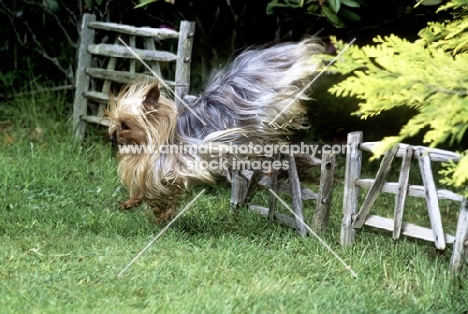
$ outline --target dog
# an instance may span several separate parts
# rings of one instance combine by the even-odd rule
[[[252,47],[245,50],[226,67],[213,72],[204,90],[190,103],[176,107],[175,102],[161,92],[158,82],[140,81],[123,88],[116,98],[112,97],[104,116],[110,121],[109,134],[110,140],[120,146],[137,145],[151,148],[151,153],[119,153],[118,172],[131,197],[121,204],[121,208],[131,208],[144,200],[154,210],[156,222],[163,221],[174,216],[178,198],[193,184],[213,184],[232,169],[232,160],[265,159],[265,154],[247,153],[222,149],[236,145],[267,145],[287,142],[290,135],[296,130],[307,127],[305,100],[309,98],[301,92],[309,85],[311,76],[318,71],[321,63],[316,56],[324,52],[322,44],[317,40],[309,38],[298,42],[282,43],[266,47]],[[168,145],[183,147],[209,147],[213,150],[206,154],[191,150],[180,150],[170,153],[161,152],[160,148]],[[224,169],[216,170],[193,166],[219,157],[223,151]]]

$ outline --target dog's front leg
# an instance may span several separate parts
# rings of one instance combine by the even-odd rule
[[[131,195],[129,199],[125,201],[120,203],[119,207],[126,210],[130,209],[139,205],[143,199],[144,198],[144,194],[141,192],[139,192],[132,195]]]

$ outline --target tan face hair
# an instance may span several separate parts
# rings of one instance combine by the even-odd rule
[[[146,144],[146,135],[143,129],[139,126],[137,121],[134,116],[126,114],[120,114],[117,123],[112,125],[109,132],[111,141],[116,144]]]
[[[145,85],[136,85],[140,88],[128,87],[121,92],[115,101],[112,97],[109,106],[109,110],[105,110],[105,114],[111,123],[109,130],[110,140],[116,144],[147,144],[154,143],[160,145],[172,136],[174,119],[176,115],[176,109],[166,98],[161,97],[159,88],[157,84],[149,84]]]

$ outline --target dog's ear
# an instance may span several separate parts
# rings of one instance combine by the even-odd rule
[[[158,84],[154,84],[149,90],[145,96],[143,103],[147,110],[153,110],[157,108],[158,103],[160,96],[160,92]]]

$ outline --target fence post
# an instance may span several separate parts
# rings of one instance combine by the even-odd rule
[[[348,144],[347,149],[346,162],[345,179],[343,203],[343,216],[341,228],[341,244],[344,246],[349,246],[355,239],[355,230],[352,226],[352,215],[356,214],[358,210],[359,187],[354,184],[356,179],[359,179],[361,174],[362,158],[362,152],[359,148],[359,144],[363,142],[363,133],[359,131],[360,132],[353,132],[348,134],[347,141]]]
[[[458,220],[456,233],[452,256],[450,264],[450,270],[454,273],[461,273],[463,268],[468,267],[468,199],[465,198],[462,202]]]
[[[191,59],[193,44],[193,40],[195,29],[195,23],[187,21],[182,21],[180,27],[179,33],[178,50],[178,59],[176,63],[175,84],[175,92],[178,97],[175,101],[177,108],[181,107],[183,104],[181,100],[185,95],[189,93],[190,83],[190,69]]]
[[[315,213],[314,214],[314,230],[319,233],[323,233],[327,226],[329,218],[330,212],[330,208],[332,195],[334,174],[336,159],[335,155],[329,152],[324,152],[322,155],[321,171],[321,175],[320,184]]]
[[[75,140],[82,141],[84,137],[87,123],[81,120],[81,116],[87,115],[87,100],[83,94],[88,90],[90,82],[90,78],[85,71],[91,64],[91,55],[87,50],[88,45],[93,43],[95,32],[93,29],[88,29],[88,24],[95,21],[95,15],[89,14],[84,14],[81,25],[80,34],[80,40],[78,50],[78,62],[75,74],[75,90],[73,116],[73,133]]]

